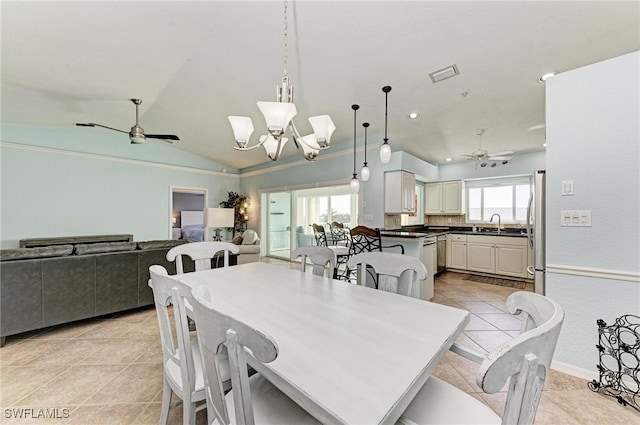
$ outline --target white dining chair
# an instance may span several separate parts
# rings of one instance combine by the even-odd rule
[[[328,264],[328,276],[333,278],[337,260],[337,256],[334,250],[323,246],[304,246],[294,249],[291,253],[290,260],[294,260],[301,256],[301,272],[305,272],[307,259],[308,258],[312,264],[312,274],[320,276],[324,276],[325,269]]]
[[[393,253],[372,251],[373,252],[365,252],[351,256],[347,263],[347,267],[352,270],[359,267],[358,280],[361,285],[366,285],[367,281],[366,277],[370,266],[373,270],[377,284],[377,289],[409,296],[422,299],[422,280],[426,279],[427,275],[427,270],[423,263],[418,259],[412,256],[408,255]],[[404,274],[408,277],[401,283],[400,278]]]
[[[259,424],[321,424],[301,407],[279,390],[259,373],[249,377],[247,371],[245,350],[249,350],[257,361],[267,363],[274,361],[278,355],[278,347],[273,339],[259,330],[217,311],[212,304],[213,295],[205,284],[192,290],[194,312],[199,331],[198,336],[204,370],[208,419],[208,424],[227,425],[231,423],[248,425]],[[226,347],[231,371],[232,390],[225,395],[220,378],[220,355],[222,347]]]
[[[166,424],[170,409],[177,405],[171,405],[172,393],[183,401],[183,424],[194,425],[196,412],[205,408],[206,402],[197,407],[197,403],[205,400],[204,381],[199,347],[197,339],[190,337],[184,303],[176,303],[177,294],[190,294],[190,288],[169,277],[165,268],[159,265],[152,265],[149,269],[151,278],[149,284],[153,291],[155,306],[158,319],[163,356],[163,391],[160,420],[161,425]],[[221,362],[221,380],[225,389],[229,389],[231,384],[228,363]],[[174,319],[172,322],[170,305],[172,305]]]
[[[191,258],[195,264],[195,271],[199,271],[211,269],[211,262],[217,252],[223,251],[224,261],[224,267],[229,266],[229,253],[237,254],[240,251],[238,246],[229,242],[207,241],[205,242],[195,242],[179,245],[172,248],[168,251],[166,257],[168,261],[176,261],[176,273],[180,274],[184,273],[184,269],[183,265],[182,256],[185,255]]]
[[[430,377],[400,418],[399,423],[407,425],[422,424],[478,424],[529,425],[533,424],[544,384],[553,356],[564,317],[563,309],[558,303],[544,296],[529,292],[516,292],[509,296],[506,302],[510,314],[522,313],[521,333],[498,347],[486,356],[454,344],[450,350],[480,364],[476,378],[477,383],[486,394],[499,392],[509,380],[507,397],[502,417],[498,416],[493,410],[471,395],[435,377]]]

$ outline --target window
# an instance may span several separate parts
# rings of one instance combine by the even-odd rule
[[[492,215],[496,213],[500,215],[502,223],[524,223],[526,219],[527,208],[532,188],[530,176],[510,177],[502,179],[474,180],[466,182],[467,194],[467,222],[489,222]]]

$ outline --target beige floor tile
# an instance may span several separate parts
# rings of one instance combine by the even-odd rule
[[[15,405],[18,401],[22,399],[50,381],[67,369],[69,366],[57,365],[52,366],[36,366],[2,367],[2,374],[0,382],[0,390],[2,406],[7,407]]]
[[[100,341],[97,344],[102,346],[97,350],[81,359],[79,363],[86,364],[128,364],[132,362],[158,342],[157,337],[151,337],[137,338],[133,337],[127,338],[116,338]]]
[[[147,406],[147,403],[141,403],[139,404],[117,404],[95,405],[82,405],[70,412],[69,417],[60,421],[60,424],[86,425],[90,424],[111,425],[131,425]]]
[[[46,340],[30,339],[16,344],[8,343],[0,349],[0,361],[3,367],[6,366],[19,366],[26,365],[36,359],[45,357],[52,351],[59,347],[64,345],[65,341],[61,340]]]
[[[460,374],[451,364],[443,364],[441,363],[436,369],[432,375],[446,382],[467,393],[471,393],[476,391]]]
[[[498,330],[498,328],[489,323],[483,319],[481,315],[470,314],[470,320],[468,324],[465,328],[465,331],[478,330]]]
[[[64,406],[81,404],[104,385],[119,375],[125,366],[123,365],[94,365],[86,366],[82,365],[68,368],[45,384],[16,403],[18,406],[52,406],[57,405]]]
[[[152,402],[159,393],[162,387],[162,369],[161,365],[146,364],[131,364],[124,369],[120,374],[92,395],[86,403],[96,404],[113,403],[111,404]]]
[[[67,340],[63,340],[63,343],[56,346],[43,356],[38,356],[27,363],[27,365],[36,365],[40,366],[53,365],[73,365],[79,363],[86,357],[97,351],[105,345],[96,340],[72,339]]]
[[[502,311],[488,303],[483,301],[478,301],[458,300],[459,304],[464,308],[469,311],[473,313],[502,313]]]
[[[497,314],[495,313],[476,313],[478,317],[491,324],[497,328],[503,330],[514,330],[518,331],[521,325],[521,321],[519,317],[506,313]]]
[[[488,352],[493,350],[503,343],[512,339],[510,338],[512,337],[501,331],[465,331],[464,334]]]
[[[640,424],[640,413],[629,406],[625,407],[619,404],[616,399],[590,391],[586,386],[581,389],[569,391],[549,391],[544,393],[547,399],[552,403],[582,424]]]

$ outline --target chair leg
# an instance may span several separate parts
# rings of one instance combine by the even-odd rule
[[[159,425],[167,425],[168,416],[171,405],[172,390],[165,377],[163,380],[163,392],[161,410],[160,420]]]
[[[183,425],[195,425],[196,407],[196,403],[189,401],[185,400],[183,404]]]

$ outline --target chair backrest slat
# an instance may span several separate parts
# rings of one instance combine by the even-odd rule
[[[251,400],[251,395],[246,364],[246,356],[245,347],[251,350],[254,357],[260,362],[267,363],[276,359],[278,354],[278,348],[274,340],[260,331],[218,311],[212,303],[212,295],[209,288],[203,285],[192,290],[194,315],[198,326],[198,338],[203,361],[205,385],[207,389],[207,402],[209,421],[213,422],[214,417],[221,424],[230,424],[218,371],[218,356],[223,352],[222,347],[226,346],[230,365],[236,424],[254,425],[253,410]]]
[[[168,251],[166,257],[168,261],[176,261],[176,273],[181,275],[184,271],[182,256],[188,256],[195,262],[195,271],[211,270],[211,261],[215,256],[215,254],[221,251],[223,252],[224,264],[225,267],[229,266],[229,253],[237,254],[239,251],[239,247],[233,243],[213,241],[208,241],[204,242],[195,242],[176,246]]]
[[[337,258],[335,251],[327,247],[321,246],[306,246],[302,247],[298,247],[291,252],[291,259],[294,260],[299,257],[301,257],[301,271],[305,273],[306,267],[306,260],[308,257],[313,266],[312,273],[316,275],[323,276],[324,274],[325,268],[328,264],[329,272],[329,277],[333,277],[335,268],[336,268]]]

